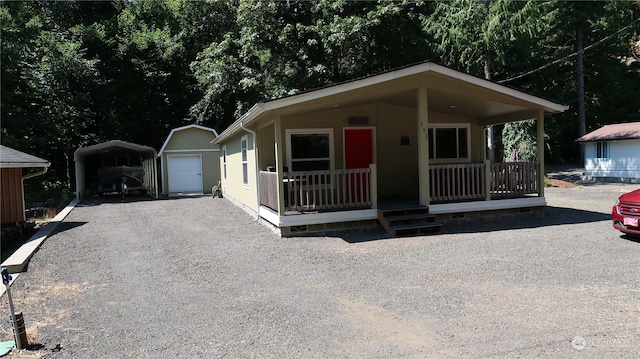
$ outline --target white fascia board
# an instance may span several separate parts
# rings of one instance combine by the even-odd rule
[[[180,127],[172,129],[170,133],[167,137],[163,145],[157,155],[157,157],[161,157],[165,149],[175,132],[192,128],[195,128],[207,131],[213,133],[216,139],[219,135],[215,129],[202,126],[195,124],[190,124],[192,125],[187,125]]]
[[[48,162],[41,163],[27,162],[23,163],[19,162],[14,162],[10,163],[4,163],[0,164],[0,168],[46,168],[52,165]]]
[[[264,112],[264,103],[257,103],[248,111],[226,129],[215,139],[210,142],[210,143],[215,145],[219,144],[224,140],[237,132],[242,129],[242,126],[246,126],[252,122]]]

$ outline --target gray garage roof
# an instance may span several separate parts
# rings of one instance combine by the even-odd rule
[[[19,151],[3,145],[0,145],[0,168],[21,168],[44,167],[50,167],[50,162],[44,159]]]

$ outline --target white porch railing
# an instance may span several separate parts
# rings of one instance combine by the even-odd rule
[[[485,199],[485,165],[481,163],[479,164],[467,164],[433,165],[430,166],[430,187],[431,201],[447,201],[462,200]]]
[[[430,186],[431,202],[444,202],[522,197],[526,195],[539,193],[540,186],[538,178],[539,162],[508,162],[504,163],[434,165],[430,165]],[[488,191],[491,196],[486,196]]]
[[[285,207],[285,211],[329,210],[334,209],[357,208],[371,208],[372,204],[371,185],[371,168],[347,169],[317,171],[284,172],[283,177],[283,183]],[[277,173],[261,171],[259,175],[260,199],[261,204],[274,210],[278,210],[278,201],[276,188],[277,184]]]
[[[458,202],[522,197],[532,194],[538,194],[540,189],[539,176],[539,162],[522,162],[492,163],[430,165],[430,202]],[[363,208],[373,208],[375,187],[371,168],[321,171],[283,172],[284,211],[300,211],[333,210]],[[279,206],[277,193],[278,177],[277,172],[259,172],[260,204],[278,212]]]

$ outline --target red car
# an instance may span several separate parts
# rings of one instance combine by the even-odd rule
[[[615,205],[613,206],[612,211],[613,227],[618,230],[631,235],[640,236],[640,189],[625,194],[619,197]]]

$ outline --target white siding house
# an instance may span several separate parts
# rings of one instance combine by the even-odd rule
[[[634,122],[602,126],[603,127],[581,137],[576,141],[585,143],[585,156],[584,160],[585,166],[585,179],[612,182],[621,182],[640,183],[640,122]]]

